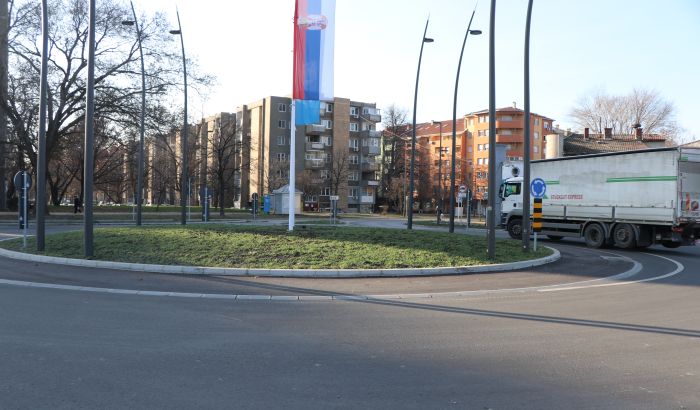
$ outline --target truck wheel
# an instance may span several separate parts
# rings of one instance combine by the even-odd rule
[[[563,236],[555,235],[547,235],[548,238],[552,241],[559,241],[563,239]]]
[[[584,238],[587,246],[593,248],[597,249],[602,247],[605,243],[605,230],[600,224],[596,223],[592,223],[587,226],[584,231]]]
[[[613,234],[614,242],[615,246],[623,249],[627,249],[634,248],[636,245],[635,232],[633,228],[630,224],[620,224],[615,227]]]
[[[673,248],[671,249],[677,248],[681,246],[681,243],[679,242],[665,241],[661,243],[662,245],[663,246],[667,248]]]
[[[507,230],[509,234],[512,239],[522,239],[522,223],[521,219],[517,218],[513,218],[508,222],[507,226]]]

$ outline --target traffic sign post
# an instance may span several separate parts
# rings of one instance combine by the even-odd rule
[[[530,185],[530,189],[532,194],[534,198],[543,198],[545,195],[547,187],[545,182],[543,179],[539,178],[534,178],[536,179],[533,179]]]
[[[332,195],[331,197],[330,195],[331,207],[331,222],[332,224],[336,224],[337,209],[337,203],[339,199],[339,195]]]
[[[534,251],[537,251],[537,235],[542,229],[542,199],[543,198],[539,197],[534,198],[533,211],[533,221],[532,226],[534,234]]]
[[[20,194],[20,197],[18,203],[19,229],[23,229],[23,248],[26,248],[28,231],[28,191],[32,184],[32,180],[27,171],[20,171],[15,174],[13,181],[16,188]]]
[[[253,220],[255,220],[257,215],[258,211],[259,204],[258,199],[259,198],[257,193],[253,193],[252,196],[252,206]]]

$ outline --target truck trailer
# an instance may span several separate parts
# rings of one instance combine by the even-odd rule
[[[597,248],[613,245],[623,249],[643,248],[657,243],[669,248],[695,244],[700,237],[700,148],[674,147],[567,157],[531,161],[531,180],[539,178],[545,181],[546,189],[542,198],[542,233],[552,240],[560,240],[566,237],[583,237],[588,247]],[[501,210],[501,223],[513,239],[522,237],[523,177],[513,177],[505,180],[500,186]]]

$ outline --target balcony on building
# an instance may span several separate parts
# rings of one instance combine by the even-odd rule
[[[381,131],[373,130],[365,130],[360,132],[362,133],[360,134],[362,138],[381,138],[382,134],[382,132]]]
[[[308,151],[321,151],[325,149],[325,144],[321,142],[309,142],[305,143],[305,150]]]
[[[369,179],[364,179],[361,184],[362,187],[375,187],[379,186],[379,181],[375,179],[373,177]]]
[[[515,129],[523,129],[523,117],[519,116],[514,116],[510,119],[506,118],[507,119],[501,120],[499,116],[496,122],[496,128]]]
[[[362,154],[366,156],[376,156],[380,154],[381,153],[381,149],[379,145],[373,146],[374,145],[371,145],[367,146],[363,146],[362,149]]]
[[[381,122],[381,112],[379,109],[368,107],[363,107],[362,112],[362,116],[365,120],[376,123]]]
[[[374,172],[379,170],[380,166],[381,165],[377,162],[369,161],[364,161],[362,164],[362,171],[365,172]]]
[[[306,159],[305,162],[305,168],[310,169],[316,169],[325,167],[325,163],[324,159],[318,158],[320,159]]]
[[[327,129],[325,125],[321,124],[311,124],[306,126],[305,134],[320,134],[326,132]]]
[[[517,133],[505,134],[497,133],[496,138],[496,142],[499,143],[522,143],[524,137],[523,133],[519,132],[515,132]]]

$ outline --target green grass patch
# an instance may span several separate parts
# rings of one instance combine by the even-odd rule
[[[387,229],[298,225],[292,233],[283,226],[238,226],[209,224],[194,226],[158,226],[97,228],[94,232],[94,259],[138,263],[248,268],[394,268],[463,266],[516,261],[550,255],[550,250],[543,248],[526,256],[522,253],[520,240],[497,240],[495,262],[487,259],[487,244],[485,238],[439,232]],[[44,255],[74,258],[83,258],[82,242],[83,232],[73,232],[47,235]],[[22,239],[1,242],[0,246],[21,252]],[[30,238],[28,251],[35,249],[35,242]]]

